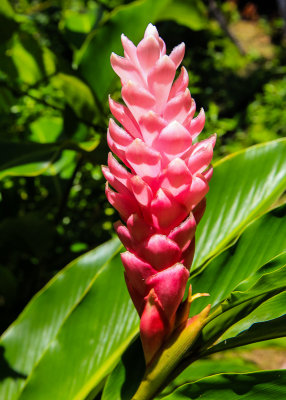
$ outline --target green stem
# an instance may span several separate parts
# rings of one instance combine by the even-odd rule
[[[158,393],[185,355],[195,343],[201,331],[205,325],[208,314],[210,310],[210,305],[208,305],[200,314],[194,317],[184,329],[174,333],[174,334],[166,344],[163,349],[149,366],[147,366],[145,375],[137,391],[131,400],[151,400]]]

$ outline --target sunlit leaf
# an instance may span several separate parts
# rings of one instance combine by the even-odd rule
[[[134,335],[134,329],[137,325],[137,318],[126,290],[119,258],[116,254],[121,246],[117,239],[105,244],[75,260],[57,275],[43,290],[38,293],[11,327],[4,334],[0,343],[2,349],[0,397],[6,400],[18,399],[23,386],[27,385],[21,398],[33,396],[44,399],[44,391],[48,399],[55,395],[59,398],[83,398],[95,384],[99,384],[112,367]],[[49,374],[44,376],[47,387],[43,390],[41,374],[45,373],[42,368],[49,368]],[[47,377],[52,380],[52,384],[48,382]],[[41,395],[36,394],[40,389]]]
[[[254,343],[261,341],[272,339],[286,336],[286,314],[278,318],[253,324],[250,328],[238,334],[237,336],[222,340],[219,344],[215,345],[207,354],[222,351],[249,344]]]
[[[69,75],[63,73],[59,73],[59,74],[52,78],[52,83],[54,87],[62,90],[64,95],[65,100],[67,103],[74,111],[77,116],[87,121],[93,121],[97,116],[97,107],[92,93],[89,87],[83,82],[75,76]]]
[[[282,206],[271,211],[258,219],[248,226],[234,245],[213,259],[202,272],[191,279],[191,282],[194,292],[206,292],[210,294],[210,297],[201,299],[192,305],[192,314],[196,314],[205,306],[210,302],[214,307],[221,301],[240,283],[244,280],[255,274],[258,268],[265,264],[273,258],[286,250],[286,206]]]
[[[209,258],[219,252],[235,238],[251,220],[268,209],[271,204],[281,195],[286,188],[286,139],[279,140],[252,147],[225,158],[217,163],[210,185],[210,190],[207,196],[207,206],[205,214],[197,229],[196,238],[197,236],[195,259],[192,267],[193,271]]]
[[[63,123],[62,118],[55,116],[43,116],[38,119],[34,121],[30,124],[31,135],[29,137],[30,140],[40,143],[51,143],[57,140],[61,132],[63,127]]]
[[[193,30],[200,30],[206,27],[208,22],[207,17],[207,11],[205,7],[203,2],[199,1],[194,2],[189,0],[178,0],[169,2],[168,6],[163,9],[157,19],[160,21],[167,20],[172,20]]]
[[[45,77],[53,74],[56,69],[56,62],[54,54],[46,47],[41,46],[33,36],[27,33],[23,33],[19,34],[15,33],[9,41],[9,51],[6,51],[4,55],[0,59],[0,69],[1,69],[12,78],[22,84],[32,85],[39,81]]]

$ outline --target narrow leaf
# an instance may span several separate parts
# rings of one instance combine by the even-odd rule
[[[228,400],[239,400],[243,399],[260,400],[280,400],[286,397],[286,370],[275,370],[273,371],[267,371],[244,374],[220,374],[197,381],[194,383],[183,385],[177,389],[168,396],[164,397],[164,400],[179,400],[190,399],[211,400],[220,400],[224,398]]]
[[[217,345],[213,346],[210,351],[207,352],[207,354],[218,352],[237,347],[266,340],[273,339],[281,337],[286,336],[286,314],[278,318],[271,320],[253,324],[250,328],[242,332],[238,335],[234,337],[224,340]]]
[[[261,304],[276,295],[286,290],[286,252],[276,258],[276,263],[271,265],[274,270],[261,276],[259,280],[256,282],[256,277],[250,278],[244,282],[245,291],[235,291],[231,293],[229,297],[220,304],[209,317],[210,321],[206,326],[203,332],[203,337],[204,347],[218,339],[229,327],[246,316]]]

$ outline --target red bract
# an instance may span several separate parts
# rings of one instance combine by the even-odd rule
[[[110,119],[107,139],[110,149],[125,165],[127,169],[110,153],[108,160],[108,167],[103,167],[103,173],[107,180],[106,193],[109,201],[118,211],[123,222],[116,223],[115,227],[119,237],[127,250],[122,256],[126,281],[130,295],[141,318],[140,331],[146,360],[148,364],[176,327],[182,322],[177,311],[182,301],[194,253],[196,227],[203,214],[205,207],[205,196],[209,189],[208,184],[212,174],[212,169],[209,165],[212,159],[215,135],[193,145],[194,140],[203,129],[205,118],[203,110],[194,118],[195,104],[188,89],[188,75],[184,66],[174,83],[176,69],[183,59],[185,48],[183,43],[178,46],[167,57],[165,43],[159,36],[156,28],[149,23],[142,41],[136,46],[122,34],[124,57],[112,54],[111,59],[112,67],[122,80],[122,97],[126,105],[122,105],[110,99],[110,110],[121,126]]]

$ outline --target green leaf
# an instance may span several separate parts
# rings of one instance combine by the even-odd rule
[[[228,329],[226,333],[222,336],[221,340],[223,341],[239,334],[246,330],[250,329],[253,324],[259,324],[262,320],[263,322],[273,320],[279,318],[285,314],[286,304],[286,292],[277,295],[270,299],[265,302],[245,318],[240,321]]]
[[[1,44],[5,42],[10,39],[14,32],[18,27],[18,23],[15,20],[15,14],[13,9],[11,5],[8,0],[1,0],[0,5],[0,15],[1,33],[0,42]]]
[[[67,8],[62,10],[62,17],[59,26],[62,31],[62,33],[72,48],[78,49],[83,43],[86,38],[87,34],[91,32],[96,23],[99,21],[102,14],[102,7],[94,2],[93,3],[89,2],[86,7],[79,10],[75,10]]]
[[[70,149],[77,151],[91,152],[97,147],[100,141],[100,137],[93,129],[88,127],[83,123],[79,122],[71,111],[72,116],[67,112],[64,119],[58,116],[50,115],[45,115],[38,118],[29,125],[31,133],[28,138],[31,141],[44,144],[45,143],[52,143],[57,141],[57,144]],[[69,96],[67,92],[65,94],[68,102],[70,102],[74,99],[74,106],[77,110],[77,104],[81,104],[84,111],[85,105],[79,100],[76,103],[75,98]],[[68,119],[70,124],[72,121],[72,130],[69,126],[66,126],[66,119]],[[83,94],[88,103],[88,96],[83,89]],[[72,92],[75,97],[75,88],[73,88]],[[82,115],[84,116],[86,112],[82,111]],[[78,109],[80,115],[81,109]],[[90,111],[93,110],[91,106]],[[80,100],[81,96],[78,96]]]
[[[82,33],[86,34],[90,32],[96,20],[96,12],[99,5],[95,4],[92,10],[85,10],[81,12],[70,9],[63,10],[61,25],[66,29],[73,32]]]
[[[261,341],[279,338],[286,336],[285,312],[286,304],[286,291],[283,292],[269,299],[248,315],[244,319],[228,329],[221,339],[221,342],[211,348],[210,353],[224,350],[230,348]],[[270,261],[257,272],[256,276],[267,269],[273,269],[277,268],[286,261],[286,253],[283,254]],[[235,290],[243,289],[244,282]],[[255,281],[255,276],[251,279]]]
[[[62,179],[71,179],[72,176],[79,161],[79,157],[78,157],[76,152],[71,150],[63,150],[61,153],[60,157],[56,160],[50,163],[46,169],[42,171],[39,171],[41,175],[47,176],[58,177]]]
[[[63,128],[63,121],[61,117],[57,116],[51,116],[43,116],[37,119],[30,124],[31,135],[29,137],[30,140],[39,143],[51,143],[55,142],[58,138]]]
[[[201,299],[193,304],[191,309],[192,315],[196,314],[205,306],[209,303],[215,306],[234,290],[237,285],[254,274],[264,264],[279,254],[286,250],[286,204],[269,212],[250,224],[241,235],[234,245],[229,248],[216,257],[212,259],[203,271],[191,279],[191,282],[194,292],[206,292],[210,294],[210,297]]]
[[[5,15],[5,16],[10,18],[14,18],[15,14],[13,9],[9,1],[7,0],[2,0],[0,4],[0,14]]]
[[[98,139],[85,143],[77,143],[71,140],[55,143],[47,143],[25,142],[18,143],[8,142],[0,142],[0,153],[1,157],[0,166],[0,180],[7,176],[37,176],[46,173],[50,175],[55,175],[61,171],[63,167],[73,159],[76,152],[84,153],[93,151],[99,143]],[[42,140],[46,140],[45,135],[45,131],[42,129],[40,134],[37,130],[32,133],[33,137],[41,135]],[[37,129],[43,128],[42,124],[37,125]]]
[[[147,25],[163,19],[173,20],[184,24],[193,29],[200,29],[203,25],[203,14],[201,17],[201,10],[204,9],[200,0],[196,8],[193,2],[188,2],[187,5],[182,1],[172,0],[163,0],[155,2],[152,0],[144,0],[142,1],[135,1],[131,3],[117,8],[109,14],[103,25],[90,34],[78,55],[79,70],[82,75],[88,82],[100,101],[106,98],[112,82],[116,77],[110,66],[110,56],[112,52],[122,55],[122,46],[120,41],[120,37],[122,33],[129,37],[136,45],[142,38]]]
[[[5,114],[10,114],[11,110],[11,108],[17,101],[16,99],[10,90],[6,88],[1,86],[1,82],[0,85],[0,112],[2,115]],[[1,21],[1,16],[0,19]]]
[[[50,393],[56,391],[55,398],[74,398],[75,392],[80,399],[79,391],[88,392],[95,383],[101,381],[120,356],[133,335],[134,328],[137,324],[137,318],[126,290],[119,258],[116,254],[121,247],[118,240],[113,240],[82,256],[71,263],[50,281],[47,286],[38,293],[19,317],[3,335],[0,344],[2,350],[1,361],[1,370],[0,397],[6,400],[18,399],[23,387],[26,387],[21,397],[32,399],[35,393],[40,392],[35,398],[50,399],[55,395]],[[48,374],[43,377],[48,386],[43,386],[42,377],[43,367],[48,369]]]
[[[128,400],[132,398],[140,383],[145,371],[145,361],[140,338],[137,338],[125,352],[116,367],[109,376],[104,388],[101,400]]]
[[[118,254],[112,261],[98,271],[81,301],[74,308],[55,338],[51,343],[40,361],[30,375],[19,399],[61,399],[66,398],[71,399],[84,399],[91,391],[95,394],[99,391],[105,378],[114,368],[122,354],[136,334],[138,329],[138,318],[126,288],[122,269],[120,256]]]
[[[216,164],[213,177],[210,184],[210,190],[207,196],[207,206],[205,214],[198,227],[196,235],[197,241],[195,257],[192,269],[197,268],[213,256],[225,248],[245,227],[251,221],[260,214],[266,211],[273,202],[282,194],[286,187],[286,138],[261,145],[254,146],[225,158]]]
[[[46,47],[41,46],[36,39],[31,35],[25,32],[21,32],[21,34],[15,33],[9,41],[9,51],[6,51],[4,55],[0,59],[0,67],[10,78],[16,79],[25,84],[32,85],[49,75],[55,74],[56,66],[56,62],[54,54]]]
[[[92,122],[95,118],[98,112],[93,95],[89,87],[77,77],[69,75],[63,73],[59,73],[51,80],[54,87],[63,91],[64,96],[65,100],[70,107],[74,110],[76,116],[83,119],[88,122]]]
[[[271,262],[260,268],[261,272],[270,271],[262,275],[258,270],[256,275],[243,282],[243,287],[244,291],[235,290],[213,311],[209,317],[210,322],[205,327],[202,334],[203,347],[206,347],[215,341],[232,325],[246,316],[261,304],[276,295],[286,290],[286,252],[277,257]],[[258,281],[257,280],[257,276],[261,276]]]
[[[81,50],[80,54],[79,71],[89,84],[100,101],[106,98],[108,93],[109,88],[112,82],[116,77],[110,65],[110,56],[112,52],[118,53],[122,54],[122,47],[120,37],[123,32],[126,35],[137,42],[142,38],[145,29],[149,22],[154,21],[155,17],[168,2],[165,0],[159,2],[155,2],[151,0],[146,0],[142,1],[136,1],[125,6],[119,7],[112,12],[104,25],[97,29],[89,35]]]
[[[164,400],[179,400],[190,399],[211,400],[220,400],[224,398],[228,400],[239,400],[243,399],[260,400],[279,400],[285,398],[286,394],[286,370],[276,370],[272,371],[267,371],[244,374],[220,374],[197,381],[194,383],[183,385],[177,389],[168,396],[164,397]]]
[[[0,179],[6,176],[34,176],[43,173],[59,155],[59,147],[56,143],[50,144],[44,144],[24,142],[20,143],[6,142],[1,142],[0,147],[1,158],[0,165]]]
[[[212,347],[210,351],[207,352],[207,354],[213,353],[253,343],[266,340],[278,338],[286,336],[286,314],[278,318],[271,320],[253,324],[250,328],[242,332],[236,336],[222,341],[218,344]]]
[[[191,0],[177,0],[169,3],[169,5],[163,9],[157,19],[159,21],[167,20],[171,20],[176,22],[181,25],[183,25],[193,30],[200,30],[206,28],[208,23],[206,6],[205,7],[203,2],[199,1],[194,2]]]
[[[164,397],[172,392],[178,387],[185,384],[196,381],[205,377],[222,373],[235,373],[252,372],[257,371],[253,363],[244,360],[240,357],[235,358],[235,356],[232,356],[231,359],[222,359],[218,360],[208,359],[204,359],[198,360],[185,369],[180,375],[171,382],[169,384],[160,394],[156,396],[156,399],[160,399]]]

